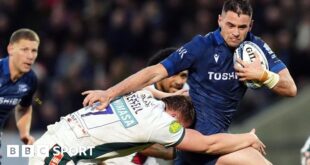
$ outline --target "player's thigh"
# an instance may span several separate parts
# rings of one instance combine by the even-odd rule
[[[224,155],[219,157],[218,161],[217,161],[216,165],[251,165],[269,165],[268,161],[266,160],[262,154],[253,148],[251,147],[250,147]]]

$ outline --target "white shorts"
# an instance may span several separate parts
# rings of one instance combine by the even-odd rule
[[[50,134],[50,132],[47,132],[33,144],[34,148],[34,156],[29,158],[29,165],[43,165],[45,164],[45,160],[48,155],[49,150],[56,144],[57,144],[55,140],[54,140]],[[65,164],[67,165],[74,165],[74,162],[72,161],[70,161]],[[54,159],[54,161],[58,161],[56,160]]]
[[[301,165],[310,165],[310,135],[307,140],[301,150]]]

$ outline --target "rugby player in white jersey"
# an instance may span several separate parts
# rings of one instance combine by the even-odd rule
[[[213,154],[224,154],[236,151],[251,146],[258,150],[259,152],[264,153],[264,144],[259,140],[254,131],[242,134],[231,134],[223,133],[207,136],[203,135],[197,131],[190,129],[185,129],[192,123],[194,116],[193,107],[187,96],[175,96],[163,98],[162,100],[156,100],[149,91],[143,90],[128,94],[112,101],[103,112],[96,109],[96,105],[85,107],[60,119],[60,121],[52,125],[48,126],[48,131],[34,143],[35,155],[29,159],[29,165],[54,164],[76,164],[79,160],[84,162],[98,160],[102,161],[112,158],[127,155],[139,151],[156,143],[161,144],[167,147],[174,146],[180,150],[185,150],[195,152]],[[87,148],[83,153],[62,152],[59,150],[64,149],[69,151]],[[43,147],[48,149],[48,156],[42,156],[38,149]]]
[[[122,164],[131,165],[158,165],[160,164],[159,160],[153,157],[164,159],[165,160],[161,160],[162,163],[171,164],[171,160],[174,159],[173,151],[173,147],[167,148],[161,145],[157,144],[142,151],[138,153],[136,153],[123,157],[119,157],[111,159],[104,161],[103,165],[118,165]],[[173,76],[166,78],[151,85],[145,88],[146,89],[152,92],[155,98],[159,99],[165,97],[173,95],[188,95],[189,86],[186,82],[188,77],[188,71],[184,70]],[[172,53],[178,49],[170,46],[169,48],[162,49],[157,52],[151,57],[149,59],[146,66],[151,66],[159,63],[169,56]]]

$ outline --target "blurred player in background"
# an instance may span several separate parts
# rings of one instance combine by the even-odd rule
[[[1,130],[6,119],[10,115],[11,110],[15,108],[15,112],[16,124],[19,131],[20,139],[26,144],[31,144],[34,142],[34,138],[30,135],[30,131],[32,114],[32,99],[37,87],[37,78],[35,74],[31,68],[35,61],[37,57],[38,53],[38,49],[40,41],[39,37],[36,32],[29,29],[17,29],[11,36],[7,49],[8,53],[8,57],[0,59],[0,68],[1,66],[0,75],[0,118]]]
[[[137,153],[129,155],[125,157],[122,157],[110,159],[104,162],[106,165],[125,164],[130,165],[128,164],[137,165],[157,165],[159,164],[155,158],[151,157],[147,157],[147,155],[152,155],[156,154],[162,158],[171,160],[173,157],[171,153],[173,152],[173,147],[167,148],[159,144],[154,146],[150,147],[142,152]],[[155,94],[157,99],[161,98],[169,95],[166,93],[182,94],[187,93],[189,88],[186,82],[188,77],[188,71],[182,71],[174,75],[164,79],[149,86],[145,88]],[[167,48],[159,51],[152,56],[147,62],[147,66],[151,66],[159,63],[169,56],[172,53],[178,49],[176,48]]]
[[[301,165],[310,165],[310,135],[307,140],[301,150]]]
[[[74,164],[80,161],[87,163],[87,160],[101,159],[100,161],[115,157],[122,156],[141,150],[156,143],[164,145],[167,147],[174,146],[179,149],[211,154],[225,154],[248,147],[253,147],[258,152],[264,153],[265,146],[256,136],[254,130],[248,133],[240,134],[232,134],[222,133],[214,135],[206,136],[192,129],[184,129],[191,125],[194,119],[194,108],[188,96],[176,96],[166,97],[161,100],[156,100],[148,90],[142,90],[127,94],[111,102],[103,112],[96,109],[96,102],[94,105],[85,107],[64,117],[58,122],[52,125],[48,126],[48,131],[39,139],[34,144],[34,151],[39,152],[38,147],[47,146],[49,151],[47,156],[39,155],[43,153],[36,153],[29,161],[29,165],[52,164]],[[59,151],[63,148],[67,148],[67,151],[71,151],[75,147],[76,149],[88,147],[88,150],[82,154],[67,152],[56,152],[55,149]],[[265,163],[259,161],[254,163],[260,165]]]
[[[250,33],[253,23],[252,16],[253,12],[249,0],[225,0],[221,13],[218,17],[218,29],[204,36],[198,35],[194,37],[191,41],[183,45],[160,64],[155,65],[146,68],[133,75],[116,85],[104,91],[96,90],[83,92],[86,96],[83,103],[85,106],[90,105],[96,101],[100,101],[103,104],[97,108],[103,109],[111,100],[120,95],[140,89],[184,70],[189,70],[189,77],[187,82],[190,87],[189,93],[195,107],[196,115],[195,129],[205,135],[209,135],[222,132],[227,132],[232,120],[233,114],[236,112],[237,108],[247,89],[243,82],[249,80],[254,80],[261,83],[272,91],[283,96],[295,96],[297,93],[296,85],[284,63],[278,59],[276,55],[264,41]],[[215,155],[200,155],[196,153],[184,152],[179,152],[175,163],[178,165],[195,164],[213,164],[221,162],[223,164],[250,164],[244,159],[252,156],[257,156],[257,152],[251,148],[247,148],[233,153],[221,156]],[[237,62],[243,67],[234,66],[233,57],[234,50],[245,40],[253,42],[261,48],[267,59],[270,70],[264,70],[261,65],[259,60],[255,59],[252,63],[246,63],[237,58]],[[251,162],[256,162],[254,157]]]
[[[172,76],[168,77],[149,86],[151,88],[148,88],[149,90],[154,89],[167,93],[172,93],[179,92],[181,93],[179,94],[183,94],[182,92],[187,92],[188,89],[189,91],[189,87],[187,83],[186,82],[188,78],[188,71],[186,70],[182,71],[181,71]],[[150,66],[158,64],[168,57],[171,54],[177,50],[177,48],[168,48],[161,50],[154,55],[150,58],[147,64],[147,66]],[[180,92],[180,90],[181,90],[183,91]]]

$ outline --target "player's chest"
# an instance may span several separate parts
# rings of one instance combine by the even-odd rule
[[[233,52],[226,48],[218,47],[214,47],[216,48],[211,48],[207,51],[204,54],[201,58],[201,59],[197,60],[198,65],[196,65],[200,68],[196,68],[196,71],[201,75],[205,75],[202,77],[206,77],[210,80],[232,80],[237,79],[237,77],[235,73],[233,61]]]
[[[4,78],[0,78],[0,106],[14,106],[16,105],[20,102],[21,98],[28,94],[30,92],[30,88],[28,84],[24,82],[16,82],[14,83]]]

